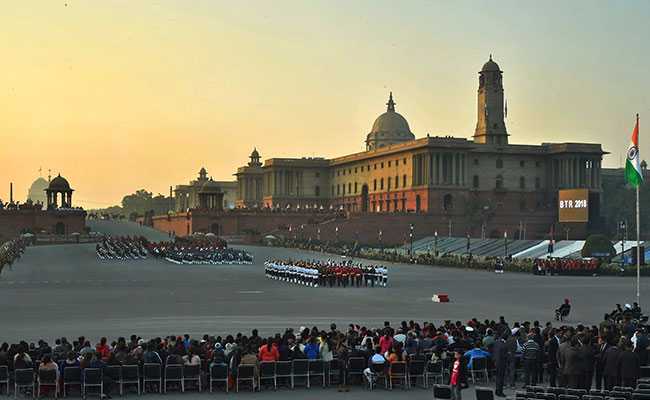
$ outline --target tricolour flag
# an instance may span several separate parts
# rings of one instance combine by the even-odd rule
[[[639,124],[638,113],[637,116],[636,123],[632,135],[630,145],[627,152],[627,157],[625,169],[625,174],[626,180],[631,186],[636,187],[642,183],[643,177],[640,166],[639,147]]]

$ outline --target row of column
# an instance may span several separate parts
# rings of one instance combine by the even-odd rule
[[[557,187],[570,188],[585,188],[598,189],[601,185],[601,178],[600,173],[601,163],[600,159],[585,158],[584,157],[568,157],[557,160],[554,164],[555,172],[554,170],[555,183]]]
[[[59,207],[58,199],[60,193],[61,200],[60,207],[71,207],[72,203],[72,192],[64,193],[66,192],[46,192],[47,200],[47,206],[54,205],[55,207]]]
[[[428,153],[418,154],[413,156],[413,186],[428,185],[463,186],[466,184],[466,179],[467,169],[466,164],[467,158],[464,153],[456,152],[440,152],[436,153]]]
[[[246,177],[240,178],[239,183],[240,198],[245,201],[260,201],[263,197],[263,178],[256,176],[254,177]]]
[[[304,193],[303,175],[303,171],[283,170],[273,170],[265,178],[267,181],[267,186],[271,195],[279,196],[300,196]]]

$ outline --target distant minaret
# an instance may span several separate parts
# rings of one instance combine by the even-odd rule
[[[13,204],[13,184],[14,183],[10,182],[10,204]]]
[[[474,142],[482,144],[494,144],[503,145],[508,144],[508,136],[504,120],[504,91],[502,81],[502,72],[497,64],[492,59],[491,54],[489,61],[484,64],[479,74],[478,104],[477,111],[477,123],[474,136]]]

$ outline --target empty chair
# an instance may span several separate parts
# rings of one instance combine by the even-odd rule
[[[198,388],[199,393],[202,389],[201,384],[201,365],[185,365],[183,368],[182,382],[183,384],[183,392],[187,387],[187,382],[194,382]]]
[[[210,392],[214,391],[213,390],[213,384],[223,382],[225,385],[225,390],[228,394],[228,368],[227,364],[214,364],[210,366],[209,373],[209,384]]]
[[[435,362],[429,360],[426,365],[425,372],[425,387],[429,387],[427,386],[432,377],[435,385],[439,380],[441,384],[444,378],[442,368],[442,362],[439,361]]]
[[[563,394],[558,396],[558,400],[580,400],[580,397],[573,395]]]
[[[262,385],[262,381],[272,381],[274,389],[277,389],[276,365],[276,362],[261,362],[259,366],[259,385],[261,391]]]
[[[408,367],[409,387],[414,383],[417,387],[418,378],[422,378],[423,383],[423,387],[427,388],[426,387],[425,368],[425,360],[413,360],[409,363]]]
[[[310,388],[308,365],[308,360],[304,359],[293,359],[292,364],[291,387],[294,388],[295,386],[295,378],[306,378],[306,386]]]
[[[484,376],[486,383],[489,381],[488,370],[487,366],[488,362],[488,359],[484,357],[474,358],[472,361],[472,366],[469,370],[472,378],[472,383],[475,383],[476,379],[476,376]]]
[[[179,364],[169,364],[165,366],[164,373],[164,388],[163,392],[167,393],[168,388],[169,384],[177,384],[182,392],[184,392],[183,371],[183,366]]]
[[[42,392],[43,392],[43,388],[49,387],[54,388],[54,397],[58,398],[59,387],[59,383],[57,377],[57,370],[38,370],[38,388],[37,397],[41,398],[40,397]]]
[[[143,366],[143,388],[142,392],[145,393],[147,392],[147,384],[156,385],[160,394],[163,391],[161,365],[156,363],[145,363]]]
[[[124,395],[124,387],[130,385],[136,386],[138,396],[141,392],[140,381],[140,371],[138,365],[123,365],[121,368],[120,389],[120,395]]]
[[[388,375],[389,387],[391,390],[393,387],[393,381],[397,380],[402,382],[404,388],[409,388],[409,383],[407,377],[407,367],[405,362],[401,361],[395,361],[390,364]]]
[[[88,389],[98,388],[99,390],[98,394],[100,398],[103,398],[103,381],[102,370],[98,368],[85,368],[82,373],[83,375],[82,392],[82,396],[85,400],[88,394]]]
[[[117,384],[120,390],[120,394],[122,394],[121,372],[122,368],[120,365],[110,365],[105,368],[103,373],[105,377],[110,378],[110,383],[105,381],[105,384]],[[107,393],[111,391],[107,389]]]
[[[604,398],[603,396],[599,396],[593,395],[589,394],[591,395],[585,395],[580,399],[583,400],[604,400]]]
[[[366,366],[366,359],[359,357],[350,357],[348,360],[348,375],[351,379],[355,376],[359,377],[363,380],[363,372]]]
[[[335,358],[329,362],[328,377],[328,381],[331,386],[332,382],[332,377],[338,377],[342,376],[341,382],[337,382],[340,384],[345,384],[344,379],[345,381],[345,375],[341,375],[340,362],[339,360]]]
[[[34,370],[30,368],[28,369],[16,369],[14,372],[14,386],[15,390],[14,394],[16,398],[21,388],[31,388],[32,394],[33,396],[35,389]]]
[[[542,400],[556,400],[557,398],[557,396],[553,393],[536,393],[536,398]]]
[[[325,387],[326,383],[325,373],[323,361],[318,359],[319,360],[308,360],[308,371],[309,379],[308,388],[311,384],[311,378],[314,377],[320,378],[322,381],[322,386]]]
[[[567,395],[570,395],[575,396],[580,398],[581,397],[584,395],[588,394],[586,390],[580,389],[567,389],[566,392]]]
[[[282,385],[283,380],[287,386],[291,386],[292,378],[292,361],[279,361],[275,363],[275,368],[276,384],[279,380]]]
[[[79,386],[80,392],[82,391],[81,386],[81,369],[78,367],[65,367],[63,373],[63,396],[65,397],[67,394],[67,386]]]
[[[239,382],[250,382],[251,384],[252,391],[256,390],[255,389],[255,377],[254,373],[255,369],[255,365],[249,364],[240,364],[237,370],[236,388],[236,392],[240,391],[239,390]]]
[[[475,392],[476,396],[476,400],[494,400],[494,392],[491,388],[481,387],[476,387]]]
[[[6,393],[8,397],[9,393],[9,371],[7,365],[2,365],[4,366],[0,366],[0,390],[3,384],[4,385],[6,389]]]
[[[440,399],[443,400],[450,400],[452,397],[452,390],[450,386],[449,385],[445,385],[435,384],[433,387],[433,396],[434,400]]]

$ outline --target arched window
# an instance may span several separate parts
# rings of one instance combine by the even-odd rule
[[[495,185],[496,189],[502,189],[503,187],[503,177],[500,175],[499,174],[496,178],[496,182]]]
[[[407,176],[405,173],[403,176],[403,181],[402,186],[404,189],[407,185]]]
[[[521,176],[519,180],[519,185],[520,189],[525,189],[526,185],[525,181],[525,177],[523,176]]]
[[[380,180],[380,190],[384,190],[384,180],[382,177]]]
[[[352,193],[351,188],[351,183],[348,183],[348,194],[351,194]]]
[[[373,191],[376,191],[377,189],[377,181],[375,178],[373,181]]]
[[[337,195],[340,195],[340,184],[337,184]]]
[[[478,175],[474,175],[473,178],[473,187],[475,188],[479,188],[479,177]]]
[[[396,189],[399,188],[399,177],[397,176],[395,176],[395,187]]]
[[[496,168],[500,169],[503,168],[503,160],[499,158],[496,161]]]
[[[387,184],[388,186],[387,187],[389,191],[391,190],[392,182],[392,177],[388,177]]]
[[[448,211],[452,209],[453,209],[453,198],[451,194],[446,194],[443,198],[443,210]]]
[[[354,192],[355,194],[358,193],[358,184],[359,183],[355,182],[354,187]]]

